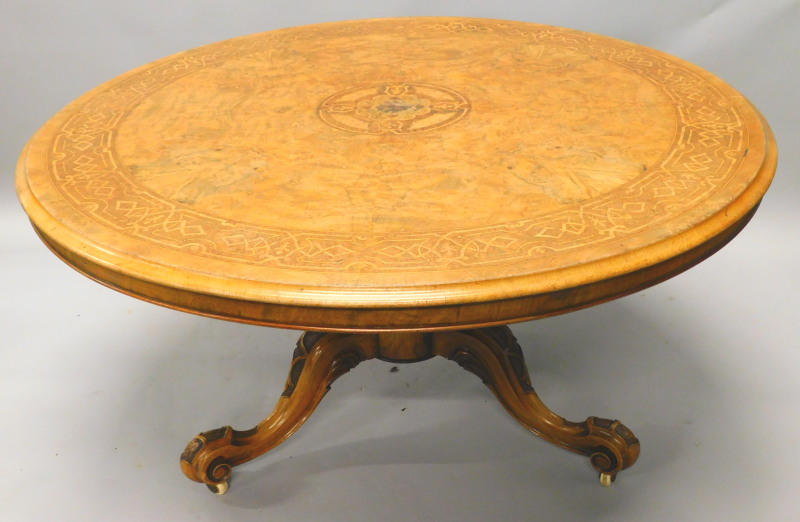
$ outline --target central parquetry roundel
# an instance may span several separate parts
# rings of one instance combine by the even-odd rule
[[[353,88],[335,94],[323,101],[318,110],[320,118],[331,126],[348,131],[367,134],[399,134],[419,132],[443,127],[459,120],[469,112],[469,102],[460,94],[452,90],[430,85],[407,83],[387,83],[384,84]]]

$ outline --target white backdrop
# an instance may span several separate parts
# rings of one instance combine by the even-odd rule
[[[383,1],[84,1],[4,0],[0,5],[0,145],[3,182],[0,188],[1,251],[0,444],[4,474],[0,497],[0,518],[7,520],[244,520],[269,518],[291,520],[794,520],[800,507],[800,454],[795,446],[800,429],[799,218],[798,92],[800,88],[800,4],[796,0],[590,1]],[[14,163],[25,141],[46,120],[75,97],[118,74],[168,54],[226,38],[293,25],[357,18],[414,15],[478,16],[552,24],[610,35],[675,54],[714,72],[754,101],[774,128],[780,149],[779,172],[757,215],[742,234],[715,256],[684,274],[643,293],[566,316],[515,326],[539,394],[552,409],[577,421],[591,415],[621,418],[642,440],[642,457],[609,489],[600,487],[586,460],[538,440],[514,422],[476,378],[444,360],[406,366],[391,374],[389,364],[368,361],[338,381],[306,426],[280,448],[236,470],[230,493],[217,498],[179,473],[178,455],[196,432],[228,424],[247,429],[268,413],[281,391],[296,333],[206,319],[145,304],[92,283],[56,260],[36,238],[16,200],[13,187]]]

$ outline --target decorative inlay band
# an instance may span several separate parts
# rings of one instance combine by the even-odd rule
[[[469,110],[469,103],[463,96],[452,90],[429,85],[403,83],[354,88],[332,95],[321,104],[318,111],[320,118],[331,126],[344,130],[369,134],[404,134],[440,128],[453,123],[465,116]]]
[[[402,21],[370,21],[359,25],[323,25],[296,32],[276,32],[242,38],[177,55],[113,83],[82,102],[52,135],[47,163],[52,182],[64,199],[91,221],[159,247],[211,259],[274,268],[309,271],[370,272],[429,271],[484,267],[493,265],[518,266],[533,259],[601,245],[627,238],[693,209],[721,189],[731,179],[747,152],[749,134],[739,103],[690,66],[645,48],[578,32],[513,23],[481,21],[446,22]],[[221,64],[230,59],[276,49],[290,48],[298,41],[370,34],[370,31],[429,34],[472,33],[532,45],[544,45],[568,52],[580,52],[594,60],[603,60],[636,74],[660,89],[672,102],[677,116],[676,141],[670,152],[612,195],[602,195],[565,206],[559,211],[481,227],[421,232],[411,229],[393,235],[364,233],[357,235],[335,231],[327,233],[257,225],[199,212],[187,205],[159,195],[135,182],[114,148],[120,124],[131,110],[160,88],[200,70]],[[341,91],[324,100],[316,109],[322,121],[339,129],[365,134],[414,133],[454,124],[471,112],[478,115],[477,98],[470,101],[451,89],[420,83],[385,83]]]

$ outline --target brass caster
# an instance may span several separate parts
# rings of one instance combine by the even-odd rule
[[[216,484],[206,484],[209,490],[214,493],[218,495],[223,495],[228,491],[229,487],[229,483],[227,480]]]
[[[616,473],[600,473],[599,476],[600,484],[605,487],[610,487],[616,478]]]

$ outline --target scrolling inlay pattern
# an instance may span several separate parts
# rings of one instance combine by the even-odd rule
[[[365,22],[360,24],[316,26],[299,31],[280,31],[236,39],[183,53],[127,77],[94,94],[57,132],[52,142],[49,159],[51,175],[62,196],[92,220],[124,234],[162,247],[223,261],[308,271],[423,271],[510,264],[540,256],[594,246],[625,238],[696,206],[726,183],[746,152],[748,132],[739,108],[697,72],[663,55],[617,41],[578,32],[504,22],[403,20]],[[137,104],[163,86],[209,66],[262,50],[290,48],[295,41],[377,32],[482,33],[573,50],[621,66],[649,80],[668,96],[678,112],[678,141],[661,160],[611,195],[603,195],[570,205],[558,211],[515,221],[470,229],[397,233],[388,238],[383,234],[354,235],[293,230],[250,224],[206,214],[161,196],[134,182],[114,150],[115,136],[121,121]],[[397,119],[375,119],[379,107],[358,103],[345,109],[360,114],[351,124],[357,132],[392,132],[424,130],[424,101],[414,102],[408,90]],[[451,93],[453,107],[444,122],[449,123],[467,113],[464,102]],[[344,125],[334,109],[323,111],[327,122]]]

